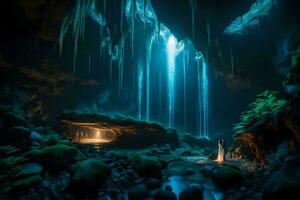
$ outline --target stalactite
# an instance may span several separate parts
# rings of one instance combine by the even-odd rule
[[[232,49],[230,53],[231,65],[231,76],[234,77],[234,59]]]
[[[125,9],[125,5],[123,4],[125,4],[124,0],[119,0],[121,1],[120,4],[120,31],[122,35],[123,33],[123,18]]]
[[[211,45],[211,37],[210,28],[210,24],[208,20],[207,19],[206,29],[207,33],[208,47],[212,46]]]
[[[131,55],[133,59],[134,55],[134,45],[135,29],[135,11],[136,13],[135,8],[135,0],[132,0],[131,3]]]
[[[107,0],[103,0],[103,13],[105,16],[106,12]]]
[[[139,60],[138,65],[138,74],[137,72],[138,78],[137,77],[138,84],[137,82],[138,86],[138,119],[141,120],[142,118],[142,104],[143,88],[143,67],[141,62]]]
[[[60,27],[59,43],[59,50],[60,54],[62,54],[63,44],[64,38],[67,32],[69,27],[70,21],[68,17],[65,17],[62,22],[61,29]]]
[[[89,68],[88,69],[89,73],[91,73],[91,54],[89,54],[88,64]]]

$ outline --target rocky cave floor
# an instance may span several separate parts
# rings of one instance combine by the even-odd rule
[[[180,142],[179,147],[175,148],[168,144],[162,145],[153,145],[146,148],[133,150],[90,145],[74,144],[70,141],[49,128],[28,127],[22,118],[12,112],[6,112],[6,119],[11,119],[13,126],[8,132],[10,136],[1,141],[0,152],[0,184],[1,188],[0,199],[89,199],[119,199],[140,200],[144,199],[151,200],[194,200],[203,199],[208,200],[219,199],[279,199],[284,195],[294,195],[300,187],[299,179],[300,159],[300,150],[290,151],[287,143],[282,143],[275,152],[269,155],[267,165],[263,166],[256,163],[243,160],[227,160],[221,164],[214,161],[216,157],[216,148],[206,147]]]

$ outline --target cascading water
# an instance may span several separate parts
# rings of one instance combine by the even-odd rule
[[[167,94],[168,102],[168,126],[173,128],[174,124],[174,120],[175,100],[175,92],[176,62],[176,57],[182,52],[184,48],[184,44],[183,41],[178,42],[176,38],[165,25],[161,24],[160,27],[160,35],[163,39],[165,41],[167,58],[167,86],[168,96]]]
[[[146,61],[146,120],[149,121],[150,119],[150,77],[150,69],[151,55],[153,39],[153,36],[151,36],[149,40],[150,41],[146,40],[146,57],[145,55]]]
[[[138,65],[138,70],[137,74],[138,78],[137,77],[138,84],[137,82],[138,88],[137,88],[138,90],[138,119],[141,120],[142,118],[142,104],[143,88],[143,67],[141,62],[139,62]]]
[[[174,124],[174,104],[175,106],[174,100],[175,92],[174,88],[175,70],[175,63],[176,53],[177,39],[172,35],[168,38],[167,45],[167,50],[168,70],[168,107],[169,119],[168,124],[171,128]]]
[[[209,86],[207,70],[207,65],[204,59],[202,59],[202,90],[203,108],[203,132],[202,137],[207,138],[209,138],[209,101]]]
[[[184,124],[184,130],[186,130],[186,63],[188,58],[185,56],[187,56],[186,49],[186,47],[183,51],[182,62],[183,60],[183,85],[184,97],[183,101],[184,105],[183,112],[184,112],[183,116],[184,120],[183,126]]]
[[[203,56],[201,52],[197,52],[195,57],[197,65],[197,69],[198,95],[198,121],[199,137],[202,138],[209,138],[209,88],[208,90],[209,85],[208,78],[207,65]]]
[[[115,38],[117,25],[113,28],[106,25],[106,21],[95,5],[95,0],[77,0],[74,9],[74,13],[63,20],[59,42],[60,51],[62,51],[63,44],[63,40],[69,29],[73,29],[74,47],[74,74],[78,42],[78,38],[83,38],[86,16],[88,16],[100,25],[100,41],[99,45],[100,55],[100,67],[106,67],[108,84],[110,85],[111,93],[119,97],[125,93],[132,96],[134,101],[134,111],[130,115],[135,116],[140,120],[151,120],[164,123],[170,127],[179,127],[186,131],[197,131],[197,135],[204,138],[209,138],[209,92],[208,69],[204,58],[201,52],[197,53],[191,41],[187,38],[179,42],[167,27],[158,21],[151,5],[151,1],[137,0],[126,0],[126,4],[122,4],[121,9],[121,32],[119,38]],[[99,52],[89,51],[85,58],[88,57],[88,68],[89,76],[93,76],[97,69],[93,66],[98,66],[95,62],[98,58]],[[154,52],[164,54],[165,58],[160,58],[158,68],[155,67],[155,53],[152,56],[152,47]],[[189,120],[189,117],[196,118],[194,113],[190,112],[195,107],[200,107],[196,111],[198,117],[197,121]],[[196,12],[196,0],[191,0],[191,8],[193,12],[193,19]],[[210,45],[210,35],[209,24],[207,24],[207,33]],[[196,83],[198,94],[194,95],[195,91],[190,90],[195,88],[192,86]],[[180,62],[176,62],[176,57],[182,52]],[[196,65],[191,61],[196,52]],[[165,46],[165,52],[161,51],[161,46]],[[102,6],[106,7],[106,0]],[[120,103],[124,98],[119,98]],[[133,49],[139,47],[139,51]],[[131,70],[128,74],[126,70]],[[182,108],[179,103],[183,103]],[[192,129],[197,126],[197,130]],[[196,78],[197,83],[193,82]]]

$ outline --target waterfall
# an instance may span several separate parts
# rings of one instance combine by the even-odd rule
[[[175,67],[176,49],[177,41],[175,37],[172,35],[168,38],[167,45],[167,53],[168,73],[168,109],[169,117],[168,124],[171,128],[174,124],[174,100],[175,92],[174,87],[175,71]]]
[[[149,121],[150,119],[150,77],[150,64],[152,55],[151,50],[152,52],[153,34],[148,41],[148,39],[146,39],[146,57],[145,55],[146,61],[146,120]]]
[[[182,61],[183,59],[183,85],[184,97],[183,102],[184,100],[184,104],[183,113],[184,111],[183,115],[183,117],[184,123],[183,121],[184,129],[185,132],[186,128],[186,60],[189,58],[186,58],[186,49],[184,49],[183,52]]]
[[[137,81],[138,81],[137,85],[138,85],[137,89],[139,90],[137,91],[138,97],[138,119],[141,120],[142,118],[142,104],[143,88],[143,67],[141,62],[139,62],[138,65],[138,70],[137,68],[138,72],[137,74],[138,76]]]
[[[207,65],[204,59],[202,61],[202,89],[203,107],[203,137],[205,138],[209,138],[209,91],[208,86],[209,88],[207,69]]]
[[[194,131],[195,129],[188,130],[188,127],[196,127],[197,135],[203,138],[209,138],[209,85],[207,60],[201,52],[197,52],[191,40],[187,38],[182,41],[178,41],[174,34],[163,24],[158,21],[151,5],[151,1],[141,0],[122,0],[121,9],[121,33],[119,38],[114,37],[117,33],[117,24],[113,27],[106,25],[106,20],[100,12],[95,0],[77,0],[73,11],[62,21],[59,42],[59,51],[64,55],[63,49],[64,37],[70,32],[74,40],[74,67],[74,77],[80,62],[76,62],[76,54],[81,54],[77,57],[82,59],[81,53],[86,57],[86,69],[89,73],[89,77],[94,78],[95,73],[102,69],[97,69],[98,63],[105,69],[107,76],[103,76],[109,85],[107,89],[112,93],[112,97],[125,97],[106,103],[107,109],[116,109],[112,110],[133,116],[140,120],[159,122],[174,128],[181,128],[185,131]],[[99,50],[89,49],[85,52],[78,50],[84,37],[86,17],[100,25],[100,34],[95,31],[100,38]],[[196,0],[190,0],[193,22],[193,32],[195,31],[194,23],[197,7]],[[208,45],[212,45],[210,26],[208,20],[206,26]],[[233,53],[231,53],[232,73],[234,72],[234,61]],[[176,58],[183,51],[182,55],[176,63]],[[109,1],[103,1],[104,9]],[[192,62],[196,52],[196,63]],[[189,120],[197,117],[195,121]],[[87,26],[93,26],[90,22]],[[89,32],[96,29],[88,29]],[[124,108],[126,102],[128,107]],[[99,54],[100,62],[97,57]],[[90,41],[86,40],[84,44]],[[112,108],[110,104],[114,104]]]
[[[198,121],[199,137],[202,138],[209,138],[209,87],[207,65],[203,56],[201,52],[197,52],[196,54],[197,72],[198,92]]]

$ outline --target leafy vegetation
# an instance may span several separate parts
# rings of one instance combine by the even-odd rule
[[[253,124],[258,121],[266,118],[270,116],[271,113],[287,106],[287,101],[285,98],[281,97],[279,92],[271,90],[267,90],[257,95],[257,97],[255,101],[249,105],[250,110],[246,111],[242,113],[240,118],[240,122],[234,125],[233,129],[237,134],[245,132],[245,129]]]

